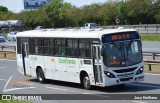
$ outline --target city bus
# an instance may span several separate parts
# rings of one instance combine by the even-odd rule
[[[81,84],[84,89],[89,89],[93,86],[98,86],[103,87],[117,85],[123,85],[127,83],[140,81],[144,81],[144,75],[143,68],[144,66],[142,52],[142,46],[141,39],[138,33],[135,29],[129,29],[119,28],[117,29],[92,29],[88,30],[74,29],[50,29],[34,30],[19,32],[16,37],[17,37],[17,68],[20,73],[26,76],[29,76],[37,78],[39,82],[44,83],[48,79],[69,82],[77,83]]]

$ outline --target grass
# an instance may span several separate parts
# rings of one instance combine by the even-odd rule
[[[149,73],[151,73],[160,74],[160,64],[152,65],[151,66],[151,71],[149,71],[148,65],[145,64],[144,67],[144,72]]]
[[[160,42],[160,34],[140,34],[142,41],[156,42]]]
[[[15,60],[16,58],[16,54],[14,53],[8,53],[6,54],[6,58],[4,57],[4,53],[0,52],[0,59],[10,59]]]

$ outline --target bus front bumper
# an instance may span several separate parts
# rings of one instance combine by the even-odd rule
[[[110,86],[122,84],[133,82],[144,81],[144,73],[141,73],[141,74],[133,76],[134,77],[124,77],[126,76],[119,78],[108,78],[106,75],[104,78],[105,81],[104,86]]]

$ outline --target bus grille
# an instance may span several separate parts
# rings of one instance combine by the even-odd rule
[[[124,69],[118,70],[114,70],[114,72],[119,73],[131,72],[135,70],[137,67],[135,67],[133,68]]]
[[[129,77],[131,78],[124,78],[119,80],[123,82],[125,81],[128,81],[133,79],[133,77]]]

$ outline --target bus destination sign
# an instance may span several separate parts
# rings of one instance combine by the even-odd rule
[[[127,34],[123,33],[125,34],[113,35],[112,34],[112,38],[113,42],[114,40],[118,40],[129,39],[129,36],[131,35]]]
[[[139,39],[139,37],[138,32],[124,32],[120,33],[108,34],[102,36],[102,43],[110,42],[121,41],[126,40]]]

